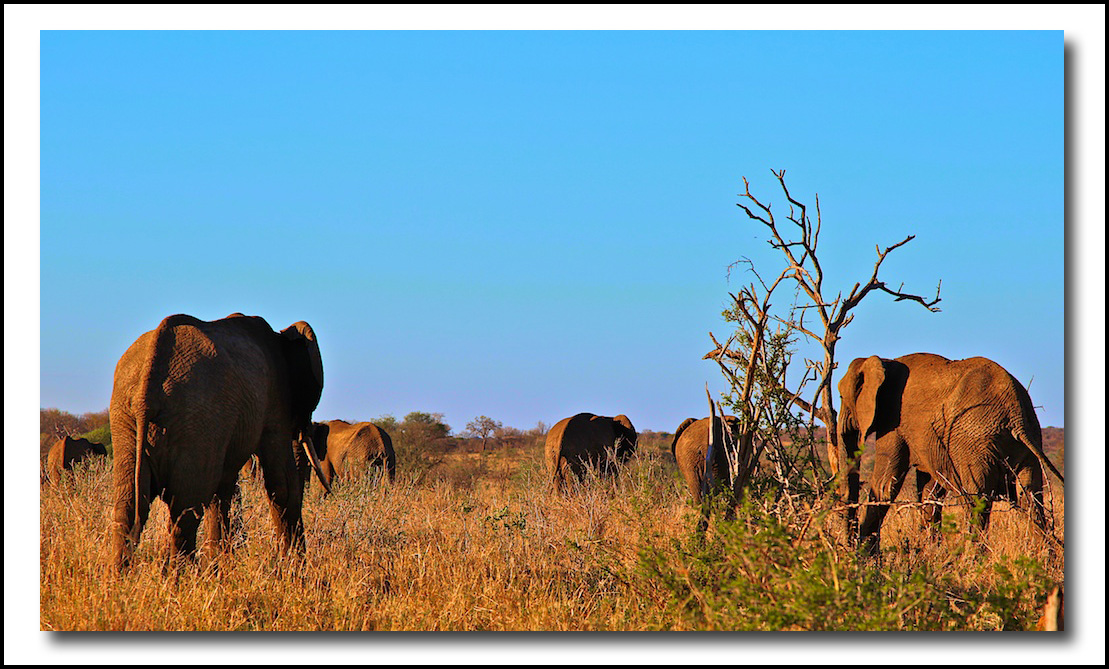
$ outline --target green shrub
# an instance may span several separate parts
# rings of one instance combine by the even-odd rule
[[[918,564],[907,568],[903,561],[871,559],[834,545],[820,528],[825,519],[819,512],[806,523],[800,515],[786,523],[764,506],[745,501],[737,521],[725,521],[719,513],[712,533],[705,537],[692,528],[687,535],[661,547],[648,544],[639,552],[638,575],[663,587],[674,628],[709,630],[896,630],[907,631],[989,629],[1022,630],[1034,619],[1036,593],[1045,591],[1044,568],[1031,558],[1019,557],[993,565],[990,586],[961,586],[955,569]]]
[[[91,442],[101,444],[109,447],[111,443],[111,433],[110,426],[106,424],[98,427],[78,436],[86,439]]]

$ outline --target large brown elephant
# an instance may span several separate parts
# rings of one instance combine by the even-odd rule
[[[324,480],[330,485],[343,478],[358,477],[373,466],[387,473],[390,483],[396,479],[396,458],[391,438],[386,431],[370,422],[349,423],[342,420],[313,423],[313,441],[319,457]]]
[[[876,455],[869,486],[870,502],[859,530],[860,545],[871,554],[878,550],[880,528],[890,502],[896,498],[910,466],[917,470],[917,501],[939,499],[948,492],[983,500],[986,508],[979,516],[980,529],[988,527],[990,503],[997,497],[1006,497],[1015,505],[1026,502],[1038,527],[1044,528],[1042,490],[1044,483],[1041,461],[1062,480],[1062,476],[1042,451],[1040,424],[1026,389],[998,364],[982,357],[954,361],[929,353],[915,353],[890,360],[874,356],[852,360],[839,384],[841,407],[838,421],[840,441],[851,459],[861,452],[867,435],[876,434]],[[925,520],[939,522],[939,508],[925,507]],[[849,493],[857,499],[857,489]]]
[[[706,417],[701,419],[688,418],[681,423],[675,433],[670,449],[686,482],[695,504],[700,505],[702,501],[702,491],[706,469],[706,456],[711,418]],[[713,469],[713,480],[725,488],[730,489],[729,481],[730,477],[726,455],[723,446],[723,436],[721,418],[715,419],[713,439],[714,446]],[[734,416],[725,416],[724,421],[734,439],[738,439],[739,419]]]
[[[589,467],[595,468],[603,475],[614,475],[619,465],[627,460],[635,451],[638,435],[630,420],[623,414],[612,417],[599,416],[589,413],[581,413],[558,421],[548,432],[545,444],[545,457],[549,471],[557,487],[564,485],[572,475],[583,481]]]
[[[105,446],[79,437],[66,436],[57,441],[51,448],[47,457],[45,471],[45,479],[52,483],[59,483],[62,478],[63,470],[71,470],[75,464],[93,456],[104,456],[108,454]]]
[[[257,454],[282,549],[304,550],[302,511],[303,489],[292,444],[299,442],[318,468],[310,437],[311,417],[323,389],[323,367],[316,336],[309,324],[299,321],[277,334],[263,318],[236,314],[209,323],[186,315],[170,316],[130,346],[116,366],[110,409],[114,462],[115,505],[112,553],[115,566],[122,568],[128,564],[149,513],[151,498],[160,497],[169,505],[170,556],[194,556],[199,519],[206,511],[206,552],[228,547],[229,510],[240,470],[252,454]]]

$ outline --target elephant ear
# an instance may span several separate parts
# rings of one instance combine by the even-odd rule
[[[855,403],[861,439],[874,428],[875,418],[879,402],[879,392],[886,379],[886,362],[877,356],[870,356],[861,363],[859,371],[860,380],[857,384],[858,390]]]
[[[322,360],[316,335],[310,325],[302,320],[281,331],[286,359],[289,366],[294,418],[299,426],[307,426],[321,396],[324,381]]]
[[[322,459],[326,458],[328,437],[331,426],[327,423],[314,422],[312,425],[311,435],[318,457]]]
[[[675,431],[671,446],[671,453],[675,455],[676,449],[676,444],[683,432],[697,420],[691,417],[684,420]]]
[[[637,433],[629,418],[625,415],[621,414],[614,417],[614,421],[625,428],[624,438],[633,444],[637,442]]]

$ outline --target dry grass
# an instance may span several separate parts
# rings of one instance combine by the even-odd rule
[[[44,487],[41,498],[41,628],[45,630],[633,630],[688,629],[693,626],[673,616],[673,593],[640,569],[640,551],[648,546],[678,558],[695,520],[673,463],[657,449],[647,449],[613,481],[591,481],[569,494],[553,493],[542,470],[541,450],[529,445],[483,453],[453,452],[419,475],[400,471],[393,486],[370,479],[343,484],[330,499],[321,499],[317,485],[310,490],[305,507],[308,549],[303,560],[279,556],[260,484],[246,480],[234,548],[214,565],[189,564],[167,575],[162,565],[167,519],[164,505],[156,501],[132,569],[118,577],[107,570],[110,461],[78,468],[74,488]],[[959,537],[936,543],[922,541],[919,522],[905,512],[891,512],[883,541],[892,563],[910,568],[923,562],[989,588],[990,565],[1008,555],[1031,555],[1062,581],[1062,559],[1050,556],[1017,513],[996,513],[987,541],[973,552],[952,550]],[[1056,509],[1061,535],[1062,503]],[[992,629],[988,619],[976,627]]]

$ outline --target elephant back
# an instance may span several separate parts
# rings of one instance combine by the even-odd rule
[[[335,420],[322,424],[315,432],[326,436],[326,460],[337,473],[352,474],[362,470],[371,465],[385,467],[389,472],[391,479],[395,474],[395,456],[391,437],[378,426],[370,422],[349,423],[342,420]]]
[[[676,432],[674,442],[672,447],[676,462],[696,503],[701,499],[701,485],[704,479],[709,432],[712,419],[708,416],[700,419],[686,418]],[[716,418],[717,430],[713,436],[714,448],[713,464],[715,477],[725,477],[727,470],[727,460],[722,446],[723,436],[721,429],[725,424],[732,433],[738,424],[738,419],[734,416],[725,416],[723,420]]]
[[[56,481],[60,479],[63,470],[73,468],[74,464],[94,455],[108,455],[104,445],[94,443],[84,438],[78,438],[66,436],[57,441],[51,448],[48,454],[46,472],[49,480]]]
[[[573,417],[568,417],[560,420],[553,425],[548,431],[546,436],[544,452],[545,458],[549,471],[555,478],[559,477],[561,469],[562,443],[567,427]]]
[[[607,469],[610,464],[606,458],[607,449],[616,448],[619,459],[626,459],[634,450],[637,440],[637,434],[630,420],[622,414],[615,417],[609,417],[583,412],[559,421],[549,430],[545,445],[545,457],[549,471],[556,480],[565,479],[569,469],[580,478],[584,476],[586,466],[595,466]]]

